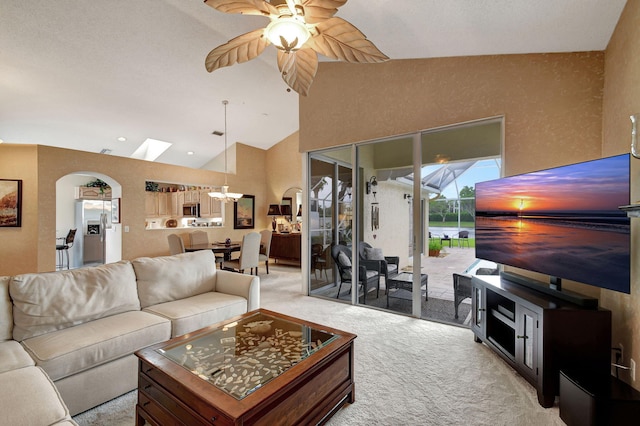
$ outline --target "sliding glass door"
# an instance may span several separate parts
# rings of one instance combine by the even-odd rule
[[[353,238],[352,171],[349,159],[351,151],[342,149],[314,155],[309,159],[309,189],[308,193],[309,203],[309,260],[310,264],[309,293],[318,295],[337,296],[336,272],[331,253],[331,247],[338,244],[351,247]]]
[[[452,272],[463,273],[475,260],[469,239],[452,246],[453,236],[472,235],[473,184],[463,186],[461,177],[485,161],[499,163],[502,141],[502,118],[496,118],[453,127],[426,131],[356,144],[351,146],[309,154],[307,195],[309,199],[309,294],[425,318],[433,312],[446,306],[446,315],[454,317]],[[429,256],[429,242],[449,244],[435,260]],[[431,216],[439,218],[447,229],[443,230],[431,225]],[[452,258],[461,256],[462,261],[452,266],[448,265],[447,254]],[[448,195],[452,191],[456,193],[455,201]],[[442,210],[439,216],[434,212]]]

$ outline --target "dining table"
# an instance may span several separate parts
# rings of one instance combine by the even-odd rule
[[[193,252],[203,250],[211,250],[215,253],[222,253],[224,256],[224,260],[227,261],[231,259],[231,253],[237,251],[241,251],[241,243],[232,241],[229,245],[223,242],[206,243],[198,244],[185,244],[185,252]]]

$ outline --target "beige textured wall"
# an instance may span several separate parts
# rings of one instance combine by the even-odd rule
[[[302,188],[302,155],[299,151],[299,133],[295,132],[276,145],[269,149],[266,154],[266,165],[265,163],[267,190],[266,197],[267,204],[260,214],[266,218],[266,213],[268,209],[268,204],[279,203],[285,191],[292,187],[297,187]]]
[[[39,231],[38,198],[38,192],[37,147],[33,145],[14,145],[0,144],[0,179],[18,179],[23,180],[22,189],[22,227],[8,228],[0,228],[0,275],[6,275],[5,271],[31,271],[36,270],[37,260],[37,239]],[[11,151],[10,155],[6,154]]]
[[[605,77],[603,111],[603,156],[606,156],[629,152],[631,139],[630,133],[631,129],[630,114],[640,113],[640,1],[628,1],[605,53]],[[640,269],[637,261],[640,251],[640,244],[637,238],[632,238],[632,253],[633,257],[631,275],[631,294],[627,295],[606,290],[602,291],[601,304],[612,310],[614,319],[613,334],[613,346],[623,343],[625,350],[625,365],[629,363],[628,355],[640,363]],[[632,160],[631,201],[636,202],[640,200],[640,160]],[[632,236],[640,235],[640,219],[632,219]],[[640,377],[636,377],[636,383],[631,383],[635,388],[640,389]],[[629,375],[621,373],[622,378],[630,382]]]
[[[386,63],[369,65],[322,62],[309,96],[300,99],[300,148],[302,152],[489,117],[505,115],[506,149],[505,158],[506,174],[512,174],[597,158],[601,155],[601,116],[604,56],[602,52],[487,56],[408,60],[394,60]]]
[[[221,185],[224,179],[222,173],[156,163],[126,158],[44,146],[0,144],[0,168],[3,178],[24,179],[23,227],[12,229],[8,228],[0,229],[0,276],[28,272],[55,270],[55,257],[54,253],[56,224],[56,182],[60,177],[76,172],[85,171],[101,173],[111,177],[122,185],[121,210],[122,226],[129,226],[130,233],[123,233],[123,259],[131,259],[142,256],[168,255],[167,235],[174,230],[145,230],[144,191],[145,180],[176,182],[207,186]],[[267,151],[240,144],[235,144],[238,175],[229,174],[228,182],[232,190],[254,195],[256,204],[256,231],[268,226],[268,220],[263,213],[267,208],[267,189],[265,165]],[[233,230],[233,203],[228,203],[225,212],[229,225],[222,229],[205,229],[213,240],[226,238],[239,239],[247,230]],[[283,167],[288,163],[287,159],[275,157],[272,164],[274,168]]]

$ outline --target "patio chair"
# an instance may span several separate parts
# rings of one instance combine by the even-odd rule
[[[456,239],[458,244],[458,247],[464,247],[465,242],[469,248],[470,246],[469,235],[469,231],[460,231],[457,235],[452,238]]]
[[[398,273],[399,267],[399,256],[384,256],[382,253],[382,249],[373,248],[368,242],[360,242],[358,251],[359,251],[360,264],[366,267],[371,264],[378,263],[380,271],[384,274],[385,280],[385,295],[388,291],[387,284],[390,276],[392,277]]]
[[[472,297],[472,291],[471,276],[455,273],[453,273],[454,306],[454,318],[458,320],[458,312],[460,303],[465,299]]]
[[[334,245],[331,249],[331,255],[338,269],[340,282],[336,298],[339,298],[341,287],[343,283],[347,283],[351,284],[352,280],[352,252],[348,247],[341,245]],[[366,303],[366,295],[375,288],[378,291],[376,297],[379,297],[380,279],[380,264],[378,261],[373,269],[374,263],[371,264],[372,269],[368,269],[363,264],[359,265],[357,277],[358,279],[358,292],[361,285],[363,289],[363,303]]]
[[[458,312],[460,303],[465,299],[472,297],[472,290],[471,275],[453,273],[454,306],[454,318],[458,320]],[[498,275],[498,269],[496,268],[477,268],[475,275]]]
[[[328,250],[324,248],[322,244],[311,244],[311,268],[317,281],[318,277],[317,272],[320,271],[322,277],[322,273],[324,270],[325,279],[328,283],[329,279],[327,270],[332,268],[331,260],[327,258]]]

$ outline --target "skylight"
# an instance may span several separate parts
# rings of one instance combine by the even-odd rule
[[[172,143],[162,141],[149,138],[147,138],[136,150],[131,156],[132,158],[150,161],[154,161],[172,145]]]

